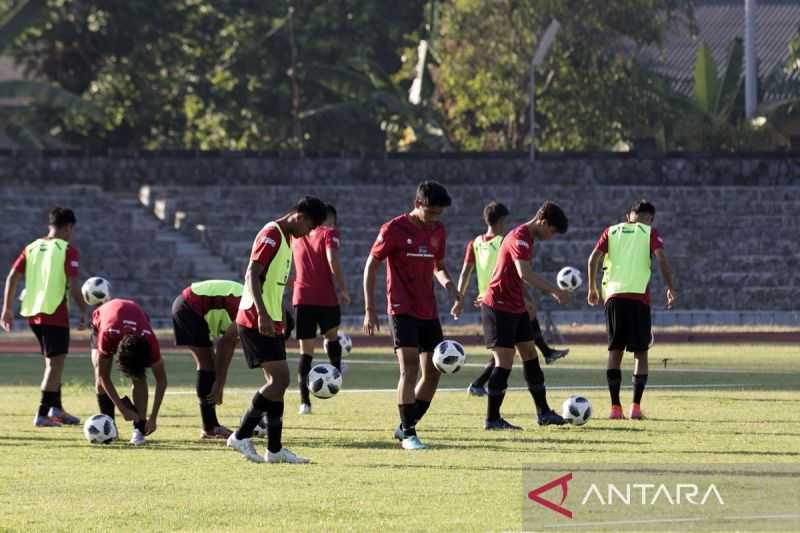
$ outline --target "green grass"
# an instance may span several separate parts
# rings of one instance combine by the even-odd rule
[[[248,464],[221,442],[199,442],[199,415],[193,394],[194,372],[190,356],[166,352],[170,386],[157,431],[146,448],[132,449],[123,441],[100,447],[86,444],[78,428],[35,429],[30,423],[37,402],[42,358],[22,355],[0,355],[0,530],[39,530],[414,531],[484,531],[519,530],[522,524],[522,466],[566,463],[608,464],[634,462],[681,464],[718,463],[796,463],[800,457],[800,365],[795,347],[775,345],[655,345],[644,407],[650,419],[644,422],[603,420],[610,404],[605,390],[604,351],[601,346],[576,346],[566,360],[545,369],[551,405],[558,406],[569,394],[582,393],[591,398],[597,416],[584,427],[538,428],[533,421],[531,400],[526,391],[509,392],[503,410],[508,419],[525,427],[524,432],[509,434],[485,433],[481,428],[486,403],[460,392],[440,392],[418,430],[430,449],[423,452],[403,452],[389,436],[398,416],[393,392],[344,392],[334,399],[314,402],[314,414],[303,418],[296,414],[298,398],[293,386],[286,405],[284,441],[292,450],[315,461],[310,466]],[[390,353],[353,352],[344,385],[353,390],[394,388],[398,372]],[[77,354],[68,361],[64,393],[65,407],[83,418],[96,412],[89,360]],[[258,372],[247,370],[240,355],[233,362],[225,404],[218,409],[222,422],[234,426],[261,379]],[[463,389],[479,367],[468,367],[454,376],[444,376],[440,387]],[[469,363],[484,363],[484,350],[473,346]],[[511,386],[521,386],[521,368],[513,372]],[[690,385],[690,389],[661,389],[659,385]],[[131,435],[127,424],[120,425],[123,440]],[[630,389],[625,387],[622,403],[629,402]],[[670,357],[667,370],[660,367],[663,357]]]

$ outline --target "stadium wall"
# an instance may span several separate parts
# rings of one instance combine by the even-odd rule
[[[348,154],[261,152],[173,151],[113,151],[102,153],[57,151],[36,153],[4,150],[0,152],[0,183],[23,185],[72,184],[77,183],[99,185],[109,191],[136,190],[142,182],[163,185],[217,185],[228,183],[256,185],[269,183],[298,184],[325,183],[415,183],[423,177],[433,177],[445,183],[518,183],[522,182],[573,185],[634,185],[775,186],[800,184],[800,153],[686,154],[682,153],[659,156],[638,156],[632,153],[570,153],[542,154],[531,164],[526,154],[515,153],[393,154]]]

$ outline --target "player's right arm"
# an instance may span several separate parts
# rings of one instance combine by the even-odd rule
[[[600,298],[597,283],[597,275],[601,264],[605,255],[602,251],[597,248],[595,248],[589,257],[587,265],[588,281],[588,288],[587,303],[592,306],[599,304]]]
[[[365,309],[364,326],[364,331],[369,335],[373,335],[380,330],[380,324],[376,313],[374,296],[377,270],[381,262],[370,254],[365,265],[363,280],[363,285]]]
[[[451,315],[456,316],[460,316],[463,312],[463,301],[469,288],[472,274],[474,271],[474,256],[469,252],[472,252],[472,241],[469,241],[466,247],[465,258],[459,277],[457,289],[460,297],[454,304],[451,310]]]
[[[530,286],[538,289],[550,295],[560,304],[566,303],[569,299],[570,295],[567,291],[561,290],[547,282],[543,277],[533,272],[530,261],[514,258],[514,264],[518,273],[525,283]]]
[[[259,332],[263,335],[271,337],[275,335],[275,328],[273,322],[268,313],[264,304],[260,281],[261,277],[266,273],[267,266],[256,261],[250,260],[245,275],[245,284],[252,294],[258,317],[258,326]]]
[[[13,303],[17,284],[22,275],[19,271],[14,268],[12,268],[7,276],[4,291],[4,298],[2,311],[2,315],[0,315],[0,326],[6,331],[11,331],[14,315]]]
[[[329,243],[326,247],[326,256],[328,263],[330,269],[337,286],[339,294],[340,303],[344,305],[349,305],[351,301],[344,274],[338,256],[338,246]]]
[[[676,292],[673,281],[672,270],[662,246],[662,248],[655,249],[654,254],[657,260],[662,277],[667,287],[666,292],[667,301],[666,308],[671,310],[676,300]]]
[[[97,383],[106,393],[123,416],[125,420],[130,421],[137,422],[141,419],[135,410],[130,410],[122,401],[116,389],[111,376],[111,370],[113,361],[112,357],[101,353],[98,349],[92,349],[92,360],[95,372],[95,378]]]

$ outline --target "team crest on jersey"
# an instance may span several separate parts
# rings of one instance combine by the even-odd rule
[[[274,248],[277,244],[275,240],[270,237],[265,236],[261,238],[262,245],[263,244],[265,244],[270,246]]]
[[[79,262],[77,261],[71,261],[70,264],[72,267],[77,268],[79,267]]]
[[[529,243],[523,240],[519,239],[516,242],[517,246],[521,248],[530,248],[530,247]]]

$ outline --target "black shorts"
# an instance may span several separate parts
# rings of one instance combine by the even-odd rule
[[[324,334],[333,328],[337,328],[341,323],[341,319],[340,306],[295,305],[295,310],[296,332],[295,337],[299,340],[312,339],[316,338],[318,329],[320,334]]]
[[[651,318],[650,307],[641,301],[624,298],[611,298],[605,304],[605,311],[608,336],[608,350],[626,350],[630,352],[642,352],[648,350],[651,339]]]
[[[494,309],[484,304],[481,308],[481,317],[484,333],[485,345],[489,348],[506,348],[513,349],[518,344],[533,341],[534,333],[529,314],[525,311],[521,313],[513,313]]]
[[[172,317],[175,342],[176,346],[190,346],[206,348],[211,348],[213,344],[210,339],[210,332],[206,320],[191,308],[186,302],[181,294],[174,301],[172,307]]]
[[[52,357],[69,354],[69,346],[70,332],[68,327],[39,324],[31,324],[30,327],[39,342],[41,353],[46,357]]]
[[[391,315],[392,334],[393,336],[395,349],[402,348],[417,348],[420,353],[433,352],[435,347],[444,340],[441,325],[439,319],[421,319],[408,315]]]
[[[237,323],[237,328],[243,351],[249,368],[256,368],[260,367],[262,363],[267,362],[286,360],[285,338],[281,335],[270,337],[262,335],[257,329],[244,327]]]

